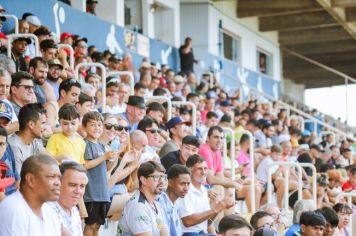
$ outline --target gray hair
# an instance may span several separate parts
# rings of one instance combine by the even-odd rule
[[[145,139],[146,138],[147,138],[146,134],[142,131],[140,130],[136,130],[132,132],[131,131],[130,136],[131,144],[133,144],[141,141]]]
[[[310,200],[299,200],[295,203],[293,213],[293,224],[299,224],[301,214],[305,211],[311,211],[316,209],[316,208],[315,204],[313,200],[309,199]]]
[[[3,69],[7,71],[10,75],[16,72],[16,66],[13,60],[5,55],[1,54],[0,55],[0,64]]]
[[[88,93],[92,92],[93,90],[95,94],[96,90],[92,85],[87,83],[83,83],[81,86],[81,92],[88,95]]]

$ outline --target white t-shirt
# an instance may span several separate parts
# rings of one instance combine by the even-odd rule
[[[210,207],[207,189],[203,186],[202,185],[200,189],[195,188],[193,184],[190,184],[189,190],[187,195],[183,198],[179,205],[178,212],[181,218],[188,216],[193,214],[200,213],[207,211],[211,209]],[[204,221],[199,224],[189,227],[185,227],[183,223],[183,221],[181,225],[182,225],[182,233],[194,232],[197,233],[202,231],[207,232],[208,224],[208,220]]]
[[[268,172],[269,168],[268,166],[274,162],[271,158],[272,157],[266,157],[260,162],[257,168],[257,175],[258,179],[260,179],[266,182],[268,182]],[[278,167],[277,165],[270,167],[272,168],[271,173],[273,174],[277,171]]]
[[[57,217],[55,213],[48,204],[44,203],[41,208],[43,220],[36,216],[25,200],[19,190],[4,199],[0,204],[0,236],[43,236],[47,235],[54,236],[61,236],[61,229]]]

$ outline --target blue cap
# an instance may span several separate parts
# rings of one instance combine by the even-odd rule
[[[311,135],[310,131],[306,130],[305,129],[302,133],[302,136],[306,137],[307,136],[311,136]]]
[[[220,106],[227,107],[232,106],[230,102],[227,100],[222,101],[220,102]]]
[[[189,126],[191,125],[191,122],[189,121],[184,121],[181,117],[177,116],[177,117],[172,118],[168,121],[166,125],[166,129],[168,129],[168,130],[175,127],[176,125],[181,124],[185,124]]]
[[[12,119],[12,110],[10,104],[6,102],[2,101],[0,101],[0,117],[4,117],[11,121]]]

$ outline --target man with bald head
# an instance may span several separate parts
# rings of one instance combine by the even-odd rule
[[[130,136],[131,146],[136,152],[141,154],[140,157],[140,163],[143,163],[149,161],[155,161],[160,163],[160,161],[159,157],[156,153],[152,153],[148,148],[148,139],[146,135],[143,131],[139,130],[136,130],[132,132],[131,131]]]
[[[50,235],[57,236],[61,235],[61,229],[55,213],[46,202],[56,201],[59,199],[61,183],[60,180],[61,174],[56,160],[52,157],[48,155],[34,155],[25,160],[22,166],[21,173],[20,190],[6,198],[0,205],[0,220],[1,224],[0,231],[0,235]]]

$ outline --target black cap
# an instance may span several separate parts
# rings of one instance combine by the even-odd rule
[[[147,108],[146,107],[145,102],[143,97],[137,96],[129,96],[128,102],[127,105],[129,105],[133,106],[143,109]]]
[[[311,144],[313,145],[310,145],[310,149],[314,149],[318,151],[319,152],[323,152],[323,150],[320,145],[315,144]]]
[[[0,16],[1,21],[6,21],[6,17],[4,16]]]

